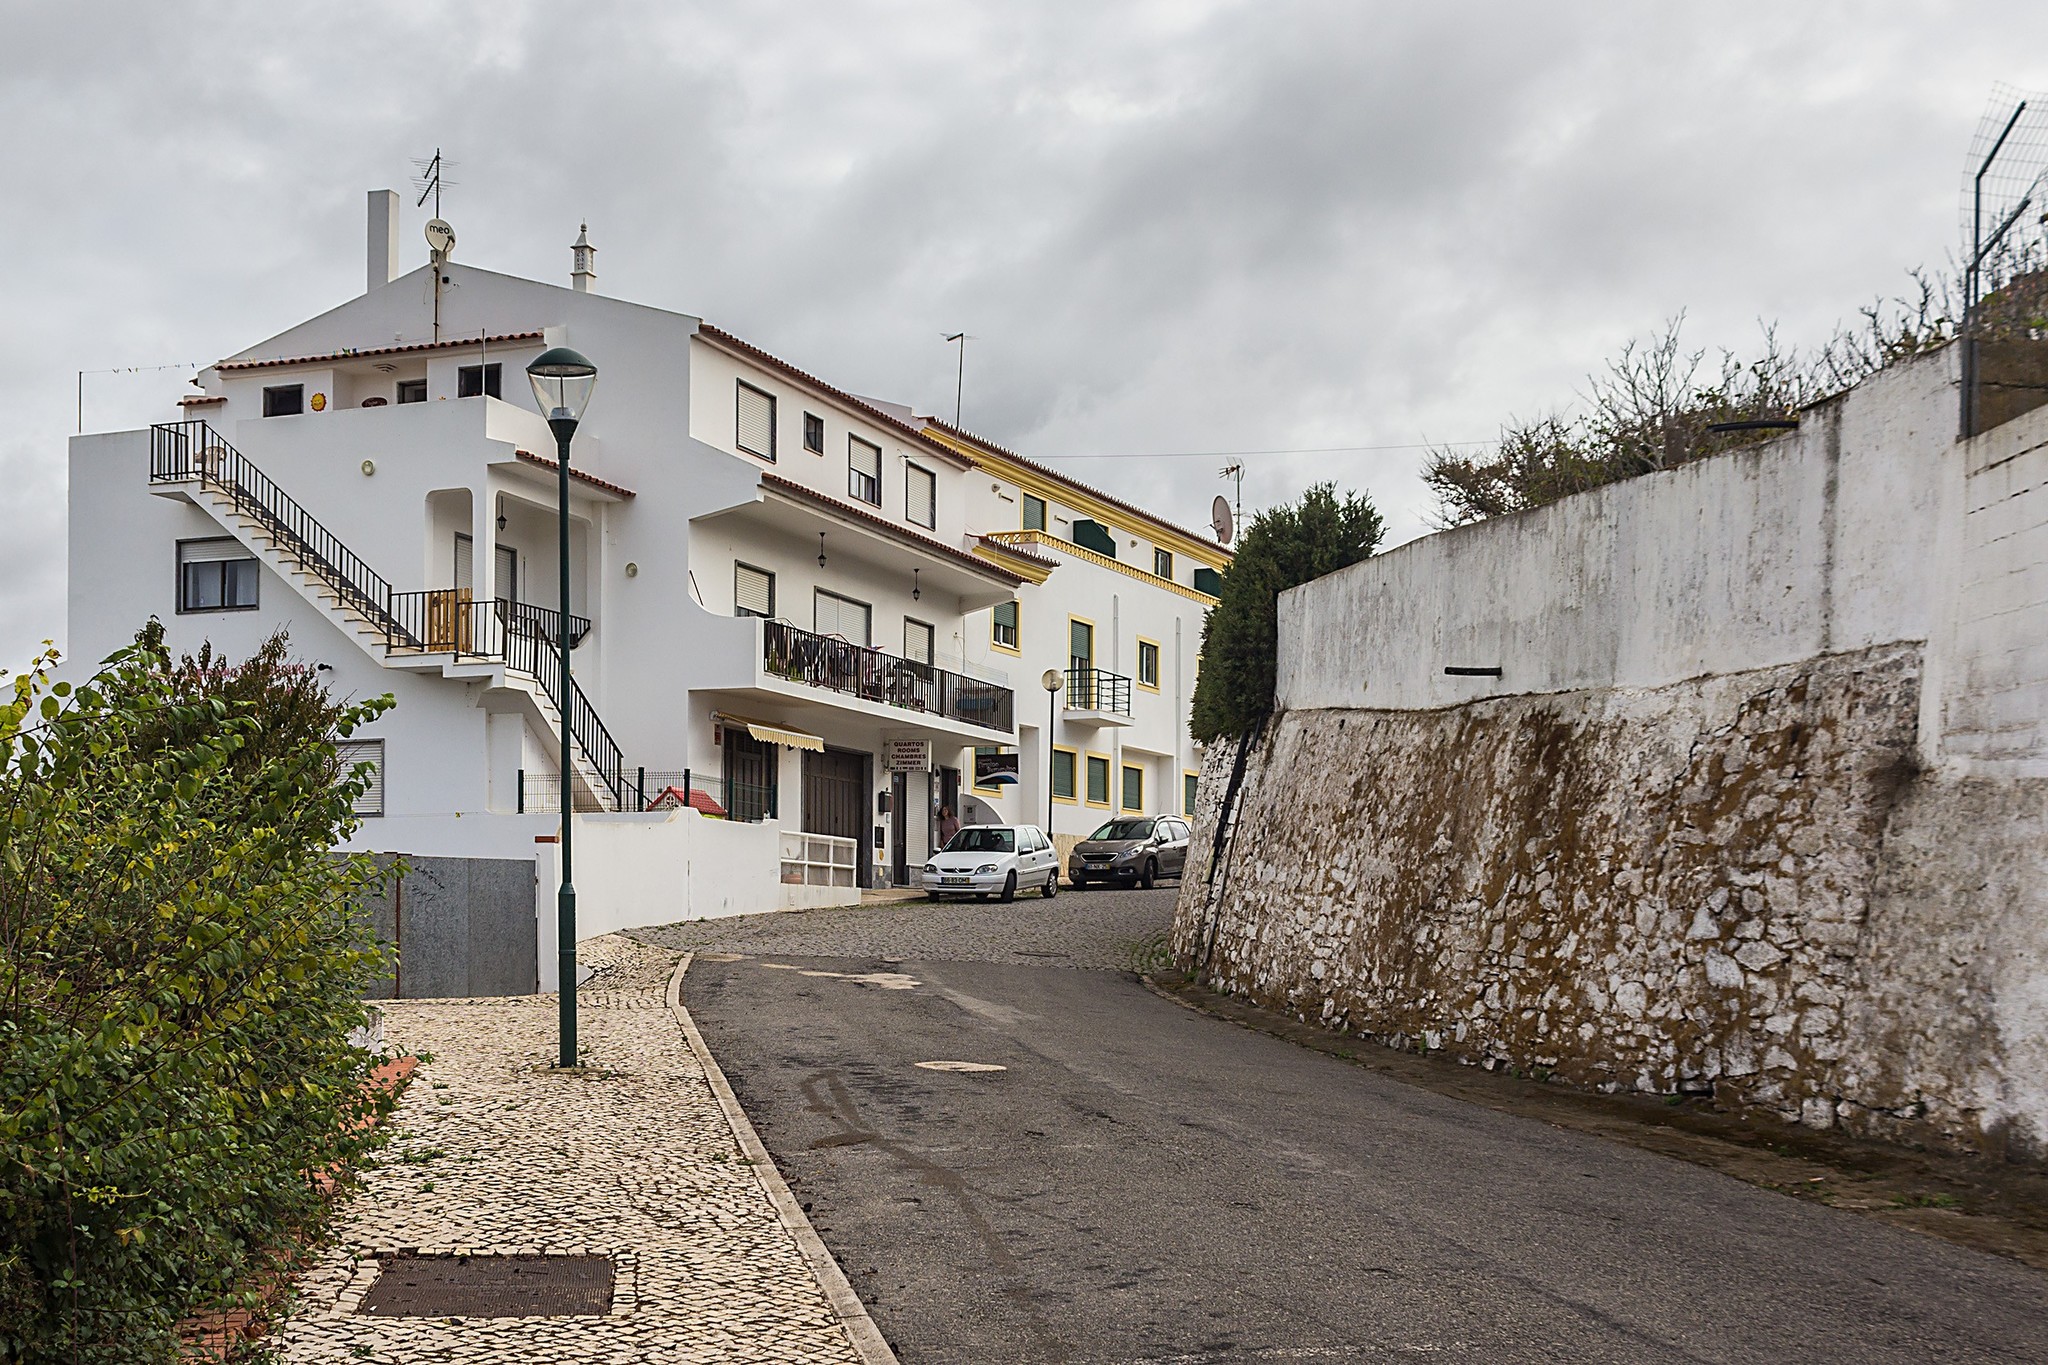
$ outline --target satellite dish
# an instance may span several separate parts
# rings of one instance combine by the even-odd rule
[[[455,242],[455,236],[450,225],[443,220],[436,218],[427,223],[424,230],[426,239],[430,249],[436,257],[444,259],[451,255]]]
[[[1220,544],[1229,545],[1233,536],[1234,524],[1230,502],[1223,496],[1217,495],[1212,503],[1212,527]]]

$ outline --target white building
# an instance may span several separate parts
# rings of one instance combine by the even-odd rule
[[[1226,553],[1143,512],[983,442],[841,391],[695,318],[591,293],[593,251],[579,238],[571,288],[514,278],[443,259],[397,275],[396,196],[372,193],[368,292],[202,371],[178,421],[72,441],[69,636],[74,659],[100,659],[155,614],[175,651],[212,643],[240,655],[280,625],[352,695],[396,694],[359,753],[381,765],[359,845],[422,855],[541,859],[559,817],[556,450],[522,370],[545,347],[571,345],[597,363],[600,383],[573,445],[571,632],[574,645],[570,785],[578,811],[578,888],[636,902],[588,916],[591,930],[728,910],[851,899],[859,887],[916,878],[940,810],[1043,822],[1048,782],[1063,844],[1113,810],[1182,811],[1197,759],[1185,725],[1202,620]],[[1080,671],[1050,701],[1039,680],[1045,668]],[[674,836],[625,833],[625,822],[673,827]],[[680,793],[722,821],[671,809]]]

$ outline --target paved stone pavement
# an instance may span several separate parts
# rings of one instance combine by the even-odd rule
[[[580,945],[593,974],[579,994],[580,1043],[592,1075],[552,1073],[557,1003],[553,995],[446,1001],[385,1002],[386,1041],[433,1059],[420,1066],[392,1119],[395,1138],[343,1211],[334,1240],[299,1281],[297,1304],[279,1339],[284,1362],[789,1362],[857,1362],[860,1358],[816,1275],[743,1150],[665,997],[679,954],[613,936]],[[425,1319],[358,1316],[354,1310],[376,1275],[375,1254],[408,1248],[427,1253],[609,1253],[619,1262],[614,1311],[609,1317]]]
[[[848,907],[697,921],[630,931],[631,936],[659,946],[703,951],[980,962],[1130,971],[1146,943],[1158,940],[1169,928],[1176,887],[1152,891],[1106,889],[1083,891],[1064,888],[1052,901],[1028,892],[1012,903],[916,899]]]

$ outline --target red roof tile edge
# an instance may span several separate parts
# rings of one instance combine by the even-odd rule
[[[632,490],[579,470],[572,465],[570,472],[571,477],[620,497],[630,499],[637,496]],[[559,462],[519,448],[515,453],[517,458],[553,472],[559,470]]]
[[[1027,582],[1025,578],[966,551],[947,545],[942,542],[895,525],[886,519],[770,472],[764,471],[761,476],[764,484],[798,496],[833,511],[873,525],[921,548],[952,559],[981,573],[1007,580],[1012,587]]]
[[[525,343],[545,339],[545,331],[535,331],[388,346],[375,348],[253,360],[227,360],[218,362],[211,368],[223,372],[309,364],[324,361],[350,360],[434,350],[470,348],[505,343]]]

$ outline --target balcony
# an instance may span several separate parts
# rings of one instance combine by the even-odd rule
[[[1120,727],[1131,725],[1131,679],[1127,676],[1089,667],[1074,666],[1066,672],[1065,718],[1073,723]]]
[[[763,620],[763,667],[768,676],[1008,734],[1013,730],[1013,693],[1006,687],[855,644],[841,637],[821,635],[777,620]]]

